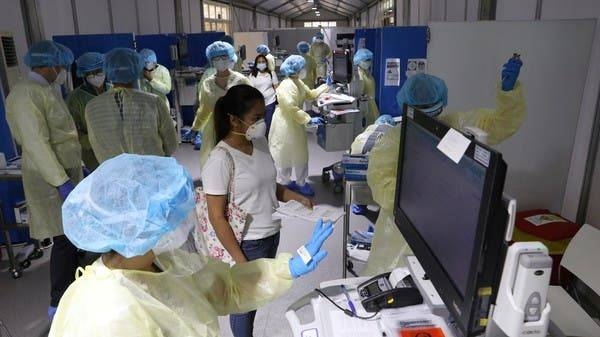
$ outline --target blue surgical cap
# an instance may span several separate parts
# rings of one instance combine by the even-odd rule
[[[305,41],[302,41],[297,44],[297,49],[299,53],[304,54],[308,53],[310,49],[310,45],[309,43]]]
[[[395,125],[395,122],[392,116],[390,115],[385,114],[380,116],[379,116],[375,122],[376,125],[384,124]]]
[[[179,226],[183,226],[195,205],[195,199],[192,180],[186,169],[171,157],[137,155],[131,154],[122,154],[104,162],[75,188],[64,202],[62,208],[62,216],[64,233],[75,246],[86,251],[101,253],[114,251],[128,258],[142,255],[155,248],[168,235],[177,230]]]
[[[417,106],[423,111],[432,115],[435,115],[440,112],[440,108],[447,105],[447,97],[448,91],[445,82],[440,78],[432,75],[420,73],[408,78],[396,96],[396,100],[401,109],[403,108],[403,104],[405,103],[412,106]]]
[[[235,52],[234,47],[230,44],[226,42],[220,41],[216,41],[208,46],[206,49],[206,56],[210,63],[214,58],[222,56],[227,56],[229,59],[234,60]]]
[[[317,32],[314,37],[317,39],[322,39],[320,40],[324,39],[324,36],[322,32]]]
[[[270,53],[270,50],[267,45],[263,44],[261,44],[257,46],[256,51],[257,53],[262,55],[266,55]]]
[[[153,50],[149,49],[143,49],[139,52],[145,64],[146,63],[157,63],[157,56],[155,52]]]
[[[77,67],[76,74],[80,78],[85,76],[87,73],[103,69],[104,55],[96,52],[88,52],[83,54],[77,59],[76,63]]]
[[[143,59],[137,52],[132,49],[126,48],[115,48],[106,54],[103,68],[108,80],[114,83],[131,83],[139,79],[144,65]]]
[[[230,44],[233,46],[234,45],[234,41],[233,37],[232,37],[229,35],[224,35],[220,40],[220,41],[229,43]]]
[[[61,55],[62,51],[56,43],[48,40],[44,40],[36,43],[31,46],[27,52],[24,59],[24,63],[30,68],[45,67],[52,67],[61,65]]]
[[[64,45],[55,42],[59,49],[60,50],[59,59],[60,62],[59,65],[66,68],[70,68],[74,61],[74,55],[72,51],[67,47]]]
[[[305,60],[302,56],[298,55],[292,55],[284,60],[280,68],[281,75],[288,76],[297,75],[305,66]]]
[[[353,64],[357,66],[360,62],[373,59],[373,54],[370,50],[363,48],[357,50],[355,54],[353,60]]]

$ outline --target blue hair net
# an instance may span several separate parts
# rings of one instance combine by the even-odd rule
[[[59,43],[55,42],[59,50],[60,50],[59,59],[60,62],[59,65],[66,68],[70,68],[70,67],[74,61],[74,55],[72,51],[67,47],[66,46]]]
[[[373,59],[373,54],[370,50],[363,48],[359,49],[358,49],[354,55],[353,60],[353,64],[357,66],[360,62]]]
[[[298,74],[305,66],[305,61],[303,57],[299,55],[291,55],[283,61],[282,66],[281,64],[280,70],[281,74],[285,76],[290,76]]]
[[[232,45],[232,46],[234,45],[234,41],[233,37],[232,37],[229,35],[224,35],[220,40],[220,41],[228,43]]]
[[[314,37],[314,38],[318,39],[322,39],[320,40],[324,39],[324,34],[321,32],[317,32]]]
[[[195,205],[195,199],[192,180],[185,168],[172,157],[146,156],[130,154],[122,154],[105,162],[84,180],[80,182],[64,202],[62,208],[63,227],[65,234],[74,245],[81,249],[92,252],[103,253],[113,250],[128,258],[142,255],[162,244],[165,238],[178,231],[180,226],[185,227],[189,216]]]
[[[214,57],[227,56],[229,59],[234,60],[235,52],[234,47],[230,44],[226,42],[220,41],[216,41],[208,46],[206,49],[206,56],[210,63]]]
[[[76,74],[80,78],[85,76],[87,73],[98,70],[103,68],[104,56],[103,54],[95,52],[88,52],[83,54],[77,59],[76,63],[77,67]]]
[[[262,55],[266,55],[270,53],[270,50],[268,46],[264,44],[261,44],[257,46],[256,51],[257,53]]]
[[[116,48],[106,53],[103,68],[108,80],[114,83],[131,83],[139,79],[144,65],[142,58],[137,52],[132,49],[126,48]]]
[[[305,41],[302,41],[297,44],[297,49],[299,53],[304,54],[308,53],[310,49],[310,45],[309,43]]]
[[[375,122],[376,125],[384,124],[395,125],[395,122],[392,116],[390,115],[385,114],[380,116],[379,116]]]
[[[396,100],[401,109],[404,103],[413,106],[417,106],[423,111],[427,113],[433,114],[440,111],[440,108],[447,105],[447,95],[448,91],[445,82],[440,78],[432,75],[420,73],[408,78],[396,96]]]
[[[46,40],[35,43],[31,46],[27,52],[24,58],[24,62],[27,66],[31,68],[44,67],[52,67],[61,65],[61,50],[55,42]]]
[[[147,49],[142,49],[139,53],[141,56],[145,64],[146,63],[157,63],[157,56],[155,52],[153,50],[149,49],[145,48]]]

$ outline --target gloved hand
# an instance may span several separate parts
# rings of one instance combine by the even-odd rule
[[[311,239],[304,247],[311,258],[306,265],[303,260],[297,252],[290,260],[289,265],[290,273],[294,279],[307,274],[315,269],[319,262],[323,260],[327,255],[327,251],[321,251],[322,245],[333,232],[333,222],[329,221],[324,223],[322,220],[318,220],[312,235]]]
[[[503,65],[503,68],[501,73],[502,79],[502,91],[509,91],[513,90],[517,80],[520,72],[520,68],[522,67],[523,63],[519,57],[515,56],[509,59],[507,63]]]
[[[321,125],[325,123],[325,120],[321,117],[313,117],[312,119],[311,117],[310,124],[318,125]]]
[[[91,173],[91,172],[86,166],[82,166],[83,177],[85,178],[86,177],[90,175]]]
[[[197,132],[197,133],[194,138],[193,141],[194,146],[194,150],[199,150],[201,149],[202,141],[202,136],[201,132]]]
[[[62,200],[64,201],[73,190],[75,187],[75,186],[69,179],[68,181],[61,185],[57,187],[59,194]]]
[[[333,82],[332,75],[330,74],[327,75],[326,84],[328,86],[332,86],[333,84]]]

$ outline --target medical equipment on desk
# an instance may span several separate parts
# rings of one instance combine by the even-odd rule
[[[294,337],[366,337],[399,336],[403,329],[417,328],[421,324],[426,323],[427,328],[440,328],[441,336],[454,337],[452,331],[444,322],[444,318],[432,314],[425,304],[419,304],[402,307],[382,309],[372,313],[366,310],[363,304],[364,300],[359,293],[365,282],[372,286],[372,280],[364,277],[334,280],[321,283],[319,288],[303,297],[287,308],[285,315],[293,333]],[[398,268],[391,273],[389,277],[378,278],[375,288],[379,288],[379,280],[387,281],[391,285],[404,285],[403,281],[410,274],[406,268]],[[311,308],[314,314],[314,320],[310,322],[301,322],[299,314],[306,308]]]
[[[394,272],[381,274],[370,279],[364,282],[357,287],[357,291],[361,299],[361,303],[367,312],[378,312],[383,309],[404,307],[423,303],[423,299],[409,272],[396,269]]]

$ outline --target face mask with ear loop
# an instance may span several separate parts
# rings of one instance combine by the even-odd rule
[[[243,136],[249,141],[251,141],[260,138],[264,138],[266,134],[266,128],[267,130],[266,124],[264,119],[261,119],[249,126],[244,134],[232,131],[232,133],[236,135]],[[233,116],[240,120],[243,124],[248,125],[247,123],[237,116]]]

